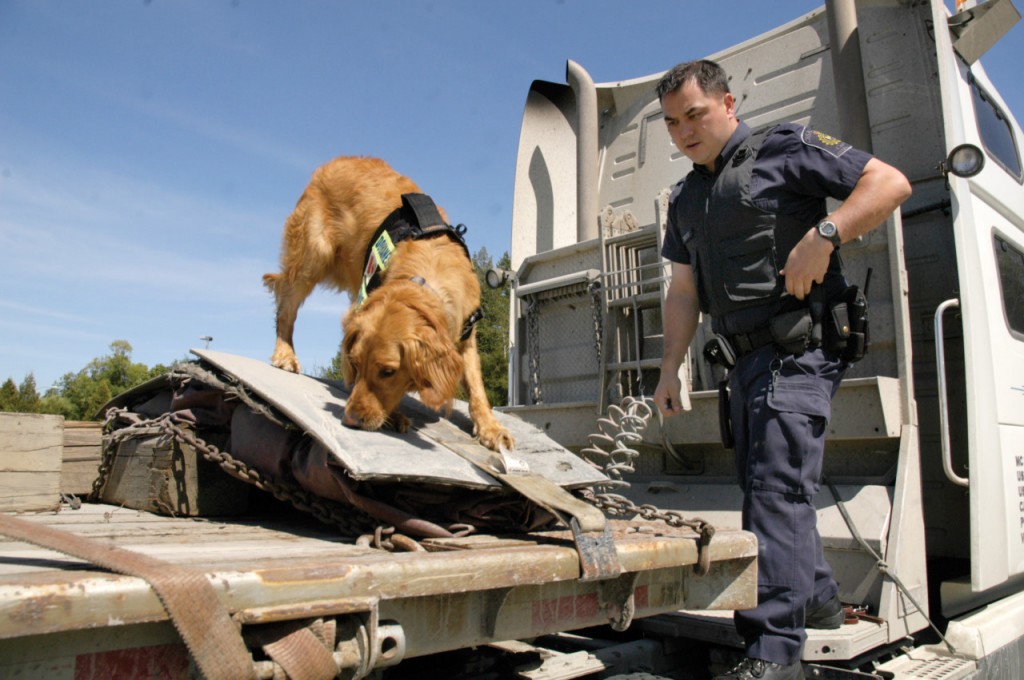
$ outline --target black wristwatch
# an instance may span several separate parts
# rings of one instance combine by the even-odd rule
[[[829,220],[824,220],[819,222],[816,228],[818,234],[822,237],[830,241],[833,245],[834,249],[838,250],[841,244],[841,238],[838,232],[838,229],[835,223]]]

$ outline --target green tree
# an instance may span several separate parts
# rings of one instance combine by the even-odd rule
[[[58,415],[63,415],[66,420],[82,419],[76,416],[76,411],[70,399],[62,394],[58,389],[52,389],[42,396],[38,411],[40,413]]]
[[[20,385],[16,385],[13,378],[8,378],[0,388],[0,411],[30,413],[40,412],[41,399],[36,387],[36,382],[33,374],[29,372]]]
[[[92,418],[103,404],[102,394],[110,394],[109,383],[101,393],[101,383],[106,383],[101,379],[92,377],[86,368],[76,373],[67,373],[60,381],[60,393],[66,397],[70,405],[70,410],[62,414],[69,420],[88,420]]]
[[[33,374],[28,374],[19,387],[11,377],[0,387],[0,411],[57,414],[71,420],[92,419],[103,405],[115,396],[149,379],[166,373],[168,369],[163,363],[150,368],[144,364],[131,361],[132,346],[125,340],[114,340],[110,346],[110,354],[94,359],[76,373],[66,373],[55,386],[40,397]]]
[[[0,411],[9,412],[17,412],[19,403],[19,391],[17,386],[12,378],[8,378],[0,388]]]
[[[473,255],[474,268],[481,286],[481,305],[485,316],[476,327],[478,352],[480,356],[485,387],[492,406],[502,406],[508,404],[508,371],[509,301],[510,291],[506,285],[494,290],[488,287],[485,279],[487,271],[494,268],[494,263],[486,248],[482,248]],[[503,269],[510,269],[510,257],[506,251],[498,262],[497,267]]]
[[[339,342],[339,349],[331,361],[330,365],[326,368],[319,368],[314,371],[316,376],[327,380],[340,381],[344,380],[343,363],[344,358],[342,348]]]
[[[40,396],[37,390],[34,374],[29,373],[18,388],[18,411],[26,413],[35,413],[39,412],[40,402]]]
[[[127,389],[148,379],[150,374],[150,369],[144,364],[131,362],[132,345],[124,340],[116,340],[110,344],[111,354],[92,360],[84,370],[90,378],[97,382],[106,382],[112,396],[116,396]]]

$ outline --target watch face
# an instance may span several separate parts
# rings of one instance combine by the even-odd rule
[[[818,224],[817,229],[819,234],[833,243],[834,246],[838,247],[840,242],[837,226],[832,221],[823,221]]]

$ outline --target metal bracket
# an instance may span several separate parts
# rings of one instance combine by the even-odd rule
[[[352,674],[344,676],[355,680],[369,676],[375,669],[396,665],[403,660],[406,652],[406,639],[402,625],[393,621],[380,621],[379,616],[379,599],[374,597],[292,603],[288,605],[253,608],[237,612],[233,618],[238,624],[253,625],[319,617],[335,619],[337,627],[335,635],[334,662],[342,669],[351,669]],[[256,662],[257,670],[272,669],[272,661]]]
[[[616,547],[607,524],[599,531],[584,532],[581,528],[578,518],[574,516],[569,519],[569,525],[573,534],[575,546],[579,555],[582,574],[580,581],[591,581],[613,579],[617,578],[623,573],[618,558]]]
[[[634,594],[639,572],[624,573],[618,578],[608,580],[598,584],[598,595],[599,603],[606,613],[608,618],[610,627],[617,631],[625,631],[632,622],[635,612],[635,603]]]
[[[369,676],[375,669],[395,665],[403,660],[406,650],[406,640],[403,628],[396,622],[380,621],[377,605],[368,610],[346,620],[339,620],[338,639],[336,650],[336,657],[341,656],[341,668],[352,667],[354,672],[351,678],[355,680]],[[343,636],[342,623],[348,624],[343,632],[352,632],[348,638]]]

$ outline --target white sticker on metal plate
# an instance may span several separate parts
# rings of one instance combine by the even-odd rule
[[[531,471],[527,462],[520,458],[513,456],[509,450],[502,446],[500,452],[506,474],[514,475],[517,474],[529,474]]]

